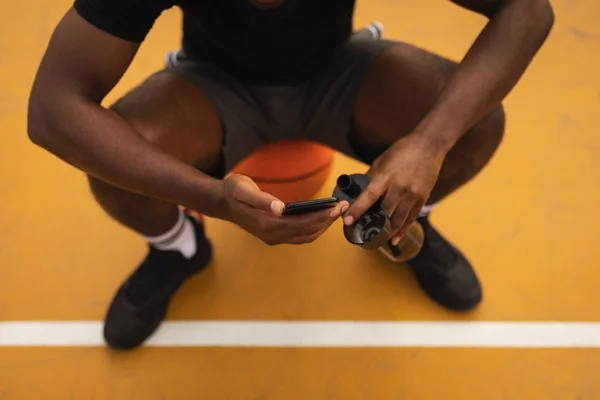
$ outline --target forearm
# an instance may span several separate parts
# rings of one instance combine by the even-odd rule
[[[505,96],[512,90],[547,37],[553,24],[553,12],[547,0],[508,0],[493,16],[468,52],[439,97],[437,103],[414,131],[445,153],[453,147],[463,134],[482,118],[499,105]]]
[[[51,104],[47,101],[33,99],[30,106],[29,117],[29,133],[33,141],[66,162],[97,178],[127,190],[191,208],[208,215],[216,215],[219,204],[220,181],[209,177],[192,167],[167,154],[145,140],[123,119],[112,111],[103,108],[94,102],[78,99],[60,100]]]

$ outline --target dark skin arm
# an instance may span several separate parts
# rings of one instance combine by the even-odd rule
[[[147,141],[117,114],[101,106],[101,101],[120,79],[136,54],[139,45],[121,39],[99,30],[80,17],[74,10],[70,10],[56,28],[39,68],[30,97],[28,117],[28,132],[32,141],[67,162],[94,177],[126,190],[187,207],[207,215],[233,222],[269,244],[299,244],[314,241],[328,228],[348,205],[343,201],[331,209],[298,216],[281,216],[284,204],[273,196],[260,190],[250,178],[236,175],[222,181],[210,177],[164,152]]]
[[[392,217],[392,242],[397,243],[414,220],[427,200],[434,186],[445,156],[458,140],[478,121],[493,110],[514,87],[549,34],[554,20],[553,12],[548,0],[452,0],[458,5],[489,17],[489,22],[477,38],[442,92],[437,102],[411,134],[397,141],[373,164],[369,172],[371,183],[349,210],[344,220],[347,225],[357,220],[379,197],[384,196],[382,205]]]
[[[451,0],[464,8],[486,15],[490,20],[465,56],[455,74],[441,94],[435,106],[415,131],[431,142],[438,151],[445,153],[450,150],[462,135],[478,121],[494,109],[504,99],[517,83],[549,34],[554,21],[553,11],[548,0]]]
[[[40,66],[31,92],[28,116],[28,130],[31,140],[63,160],[95,177],[127,190],[183,205],[196,207],[209,214],[215,213],[217,198],[216,181],[165,153],[145,140],[123,119],[113,112],[102,107],[100,103],[105,96],[118,82],[130,64],[139,46],[101,31],[84,21],[74,10],[70,10],[56,28]]]

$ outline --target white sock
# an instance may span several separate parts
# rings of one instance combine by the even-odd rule
[[[384,30],[384,27],[382,23],[378,21],[375,21],[370,24],[364,28],[369,30],[373,38],[373,39],[378,40],[382,38]]]
[[[177,250],[185,257],[189,259],[195,255],[197,250],[196,236],[194,227],[191,221],[184,215],[183,210],[180,209],[177,221],[173,228],[161,235],[152,237],[145,236],[145,238],[154,248],[161,250]]]
[[[429,214],[435,206],[436,205],[426,205],[424,206],[423,206],[419,214],[419,217],[425,217],[429,215]]]

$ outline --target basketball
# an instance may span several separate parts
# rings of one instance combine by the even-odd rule
[[[248,176],[256,182],[260,189],[273,195],[286,203],[310,199],[322,188],[330,173],[333,161],[334,152],[331,148],[312,142],[304,140],[286,140],[266,144],[258,149],[245,159],[240,162],[231,172]]]

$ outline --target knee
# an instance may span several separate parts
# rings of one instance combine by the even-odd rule
[[[136,92],[141,89],[137,88],[131,92],[120,98],[110,105],[109,109],[130,125],[136,133],[152,144],[160,147],[161,143],[161,137],[165,134],[164,123],[161,119],[154,119],[152,114],[156,115],[152,105],[145,104],[140,98],[140,94]]]
[[[113,217],[120,219],[123,217],[138,215],[143,212],[145,214],[150,214],[154,216],[164,214],[171,212],[171,208],[161,201],[135,193],[124,190],[88,175],[88,180],[90,189],[94,198],[103,209],[106,212]]]
[[[463,136],[449,154],[448,170],[450,175],[461,180],[467,180],[479,173],[484,166],[488,164],[491,159],[500,145],[504,136],[505,124],[505,116],[503,107],[500,105],[481,120]]]
[[[121,117],[127,120],[132,119],[136,120],[135,115],[139,113],[137,109],[136,104],[140,102],[130,93],[118,99],[114,103],[110,105],[109,109],[117,114]]]
[[[144,109],[140,106],[140,102],[132,92],[117,100],[117,101],[110,105],[109,109],[128,122],[139,135],[152,142],[152,137],[148,132],[152,126],[149,122],[145,122],[149,120],[149,115],[144,113]]]

